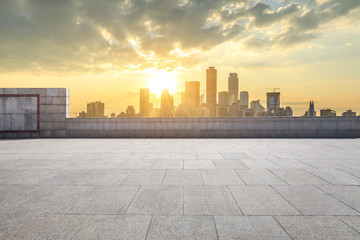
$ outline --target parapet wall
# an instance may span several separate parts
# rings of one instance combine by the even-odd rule
[[[87,137],[96,138],[100,137],[107,138],[123,138],[127,137],[142,138],[154,137],[179,138],[304,138],[360,138],[360,117],[305,118],[301,117],[239,117],[217,118],[69,118],[70,112],[70,103],[69,90],[64,88],[0,88],[0,138],[37,138],[41,137],[48,138],[79,138]]]
[[[67,119],[66,124],[66,133],[67,137],[116,137],[123,138],[127,137],[142,138],[160,137],[169,138],[337,138],[360,138],[360,117],[345,118],[341,117],[325,118],[283,117],[229,117],[227,118],[126,118],[110,119],[92,118],[94,119],[79,118]]]

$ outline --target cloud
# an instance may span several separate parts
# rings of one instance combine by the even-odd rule
[[[285,1],[281,3],[277,1],[237,0],[110,0],[103,1],[92,0],[2,0],[0,11],[0,72],[38,71],[53,72],[59,74],[66,73],[83,74],[84,72],[97,74],[106,71],[143,71],[148,68],[176,69],[191,68],[203,61],[201,54],[229,41],[240,43],[247,49],[269,49],[273,47],[288,48],[300,43],[307,42],[317,37],[320,26],[337,18],[348,15],[352,10],[360,7],[360,0]]]

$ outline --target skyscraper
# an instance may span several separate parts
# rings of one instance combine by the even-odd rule
[[[228,89],[229,105],[230,107],[233,103],[237,103],[238,101],[238,95],[239,89],[238,78],[237,73],[229,73],[228,82]]]
[[[217,116],[222,117],[227,116],[228,106],[229,106],[228,103],[229,98],[228,97],[228,92],[224,91],[218,93],[218,101],[217,112]]]
[[[104,117],[104,103],[98,101],[96,102],[92,102],[87,104],[87,112],[86,117],[91,118],[100,118]]]
[[[210,116],[216,116],[217,94],[217,70],[214,68],[216,67],[209,67],[206,71],[206,104],[207,106],[210,110]]]
[[[200,99],[200,82],[194,81],[188,81],[190,82],[185,82],[185,105],[186,111],[189,116],[195,116],[196,114],[196,108],[199,107]]]
[[[316,115],[314,105],[314,101],[310,101],[308,113],[308,117],[315,117]]]
[[[240,94],[240,109],[245,109],[249,108],[249,95],[247,91],[241,91]]]
[[[150,109],[149,110],[150,104],[150,89],[148,88],[141,88],[140,91],[140,116],[143,117],[149,117]]]
[[[164,89],[162,92],[161,97],[161,103],[160,116],[163,117],[173,117],[174,97],[169,94],[169,90],[168,89]]]
[[[267,115],[270,116],[274,116],[278,108],[279,110],[280,106],[280,92],[268,92],[267,95]]]

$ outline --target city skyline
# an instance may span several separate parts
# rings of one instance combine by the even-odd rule
[[[262,106],[266,104],[266,88],[281,88],[283,105],[292,106],[295,116],[301,116],[308,107],[308,102],[314,99],[317,109],[330,108],[340,112],[350,109],[360,113],[359,81],[360,71],[358,67],[360,60],[360,2],[356,0],[335,0],[277,1],[273,0],[253,1],[187,1],[132,1],[88,2],[83,0],[50,2],[46,1],[17,1],[3,0],[0,11],[1,18],[0,87],[70,87],[72,97],[71,106],[71,115],[86,110],[86,103],[100,100],[106,103],[106,115],[116,112],[125,111],[128,105],[133,105],[137,112],[139,108],[138,89],[149,87],[152,93],[150,98],[155,107],[160,107],[160,94],[164,87],[173,91],[175,106],[180,102],[180,92],[184,91],[185,81],[199,81],[201,94],[206,92],[204,70],[211,66],[216,66],[218,73],[217,92],[228,91],[227,85],[229,73],[238,73],[240,91],[249,91],[249,101],[260,99]]]

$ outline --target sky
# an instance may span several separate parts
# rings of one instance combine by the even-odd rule
[[[295,115],[301,116],[307,109],[309,101],[314,99],[317,112],[324,108],[336,109],[338,115],[349,109],[360,113],[360,0],[354,0],[149,0],[0,0],[0,87],[65,87],[70,89],[72,114],[85,110],[88,102],[100,100],[105,103],[106,114],[119,113],[126,110],[127,105],[133,105],[139,111],[139,88],[150,87],[155,108],[159,106],[159,89],[169,87],[179,103],[179,93],[184,90],[184,81],[200,81],[200,90],[205,91],[206,67],[215,66],[218,71],[218,91],[227,91],[227,79],[230,72],[238,73],[240,91],[248,91],[250,100],[259,100],[266,106],[266,92],[273,88],[281,88],[281,107],[292,106]]]

